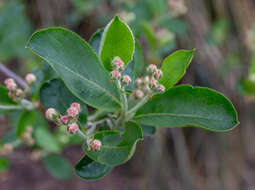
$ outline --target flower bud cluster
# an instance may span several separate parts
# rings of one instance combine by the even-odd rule
[[[67,126],[67,129],[69,133],[73,134],[77,132],[79,128],[77,121],[79,117],[79,113],[81,112],[81,107],[79,103],[75,102],[71,104],[71,105],[66,111],[66,115],[61,115],[58,111],[53,108],[50,108],[46,110],[45,114],[46,118],[57,123],[57,125],[63,125]]]
[[[88,151],[94,150],[95,151],[99,151],[101,148],[102,144],[100,140],[96,139],[92,140],[91,139],[89,143],[88,144]]]
[[[143,78],[137,78],[135,81],[135,83],[136,89],[134,93],[134,97],[137,99],[141,99],[145,97],[145,95],[150,95],[153,93],[162,93],[165,91],[165,87],[162,85],[158,83],[158,81],[163,75],[162,71],[159,69],[158,69],[156,65],[152,64],[147,67],[147,76],[146,76]]]
[[[22,135],[21,138],[26,144],[31,146],[34,145],[34,139],[32,138],[32,134],[33,130],[32,126],[27,126],[25,131]]]
[[[25,97],[26,93],[20,88],[18,88],[18,86],[16,82],[12,78],[8,78],[4,81],[6,88],[7,88],[9,92],[8,91],[8,95],[13,101],[17,102],[21,100]],[[30,73],[26,75],[25,79],[27,83],[28,86],[32,85],[36,80],[36,76],[34,74]],[[28,88],[24,91],[26,91],[30,88]]]
[[[8,96],[14,101],[16,102],[21,100],[24,96],[24,93],[22,89],[18,88],[16,82],[11,78],[9,78],[4,81],[5,85],[9,92],[8,91]]]
[[[123,75],[122,77],[121,73],[124,69],[125,67],[124,63],[121,59],[121,58],[117,56],[118,57],[114,57],[113,61],[112,59],[112,63],[113,71],[111,73],[111,78],[115,80],[120,80],[122,85],[125,86],[130,84],[132,80],[131,79],[129,75]]]
[[[4,144],[0,149],[0,155],[7,155],[13,152],[13,146],[10,144]]]

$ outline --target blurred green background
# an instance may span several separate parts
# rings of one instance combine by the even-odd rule
[[[70,167],[78,161],[82,154],[80,141],[65,134],[61,128],[53,132],[51,127],[44,121],[42,114],[38,112],[34,124],[44,126],[43,130],[35,131],[34,135],[39,147],[19,146],[10,154],[0,158],[0,190],[25,190],[29,189],[48,190],[59,188],[63,190],[99,190],[155,190],[159,189],[166,190],[255,190],[255,108],[255,2],[251,0],[85,0],[0,0],[0,63],[23,78],[27,72],[31,71],[37,75],[38,81],[33,90],[33,98],[38,99],[38,90],[42,83],[54,77],[52,71],[47,67],[43,66],[42,61],[25,48],[26,42],[32,33],[38,29],[53,26],[61,26],[72,30],[88,41],[94,32],[103,27],[117,14],[129,24],[134,33],[136,40],[140,42],[143,52],[145,64],[160,64],[165,57],[177,49],[191,49],[196,48],[196,54],[186,74],[180,83],[210,87],[224,93],[233,103],[237,109],[241,124],[232,131],[224,133],[214,133],[192,128],[178,129],[158,129],[154,135],[145,137],[143,143],[139,143],[135,156],[127,163],[114,169],[109,175],[102,179],[95,181],[84,181],[73,174]],[[0,138],[2,142],[17,142],[13,131],[23,118],[36,116],[26,115],[17,112],[13,112],[7,115],[0,115]],[[2,85],[6,76],[0,72],[0,82]],[[59,153],[45,156],[45,151]]]

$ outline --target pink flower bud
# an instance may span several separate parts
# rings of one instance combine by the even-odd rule
[[[61,121],[63,124],[67,124],[69,119],[68,120],[68,116],[64,115],[66,116],[63,116],[61,117]]]
[[[28,74],[27,74],[25,78],[27,83],[30,85],[34,83],[36,80],[36,76],[34,74],[30,73]]]
[[[15,90],[15,89],[17,86],[15,82],[11,82],[7,84],[6,87],[7,87],[9,91],[11,91]]]
[[[72,133],[76,133],[77,132],[79,127],[78,127],[77,123],[72,123],[68,125],[68,132],[74,134]]]
[[[139,90],[138,89],[135,93],[135,98],[140,99],[141,99],[145,96],[144,95],[143,91]]]
[[[163,75],[162,71],[159,69],[157,69],[155,73],[154,71],[154,75],[153,75],[155,79],[159,80]]]
[[[145,85],[149,84],[150,80],[150,77],[149,76],[145,76],[143,82]]]
[[[19,89],[17,89],[15,93],[15,95],[19,97],[20,96],[23,94],[23,90]]]
[[[140,87],[142,85],[143,81],[141,78],[137,78],[135,81],[135,85],[138,87]]]
[[[150,64],[147,68],[148,75],[149,74],[153,74],[155,71],[156,73],[157,67],[155,64]]]
[[[111,77],[116,80],[120,79],[121,75],[119,71],[117,70],[113,70],[111,73]]]
[[[96,140],[91,141],[91,145],[92,149],[97,151],[100,150],[102,144],[100,140],[94,139]]]
[[[124,63],[121,59],[121,58],[117,56],[113,58],[115,59],[112,60],[112,64],[113,68],[119,71],[123,71],[124,69]]]
[[[67,109],[67,114],[69,117],[76,118],[78,116],[79,112],[79,110],[78,109],[74,107],[71,107]]]
[[[47,119],[51,120],[55,120],[58,114],[58,113],[54,108],[50,108],[46,110],[45,115]]]
[[[4,82],[6,86],[10,83],[15,83],[15,81],[11,78],[7,78]]]
[[[75,102],[71,104],[71,107],[75,108],[79,111],[81,111],[81,108],[79,103]]]
[[[157,88],[157,92],[160,93],[164,93],[165,91],[165,87],[163,85],[159,85]]]
[[[154,89],[156,89],[158,85],[158,81],[156,79],[152,78],[150,82],[150,87]]]
[[[126,75],[125,74],[122,78],[122,83],[125,85],[129,85],[131,83],[131,79],[130,76]]]

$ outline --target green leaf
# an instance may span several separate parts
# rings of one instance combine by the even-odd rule
[[[113,168],[113,167],[108,166],[101,164],[98,162],[92,160],[87,156],[85,156],[76,164],[75,169],[76,174],[80,177],[87,180],[93,180],[98,179],[103,177],[110,172]]]
[[[34,33],[26,46],[33,51],[49,63],[62,79],[69,90],[82,101],[96,108],[110,111],[114,111],[121,107],[119,92],[115,83],[111,83],[109,74],[103,67],[94,51],[91,48],[83,39],[76,34],[68,30],[61,28],[48,28]]]
[[[189,126],[201,128],[212,131],[227,131],[232,129],[239,124],[236,111],[234,107],[230,101],[225,97],[221,94],[213,90],[207,88],[199,87],[194,87],[187,85],[181,85],[171,89],[167,91],[163,94],[155,96],[142,107],[138,110],[134,118],[137,122],[143,125],[155,126],[160,127],[182,127]]]
[[[100,29],[96,31],[91,37],[89,41],[89,43],[93,49],[97,54],[98,55],[99,53],[100,45],[104,30],[105,29]]]
[[[6,87],[0,86],[0,110],[2,109],[7,110],[11,110],[15,108],[17,104],[11,100],[8,96],[8,89],[4,88]]]
[[[99,54],[102,62],[106,69],[108,70],[112,70],[111,61],[115,56],[119,56],[124,62],[126,66],[132,59],[134,53],[135,47],[135,42],[134,37],[131,30],[130,29],[127,24],[126,24],[119,19],[117,15],[105,28],[101,42]]]
[[[4,157],[0,157],[0,173],[6,171],[9,167],[10,163],[9,165],[9,161],[5,158]]]
[[[87,113],[88,113],[86,105],[83,103],[71,93],[68,89],[60,79],[54,79],[45,83],[44,83],[40,90],[40,102],[43,106],[46,109],[50,108],[54,108],[58,110],[63,115],[64,115],[66,111],[70,106],[73,102],[78,102],[81,104],[81,108],[82,110],[79,117],[79,121],[84,124],[86,123],[87,119]]]
[[[93,160],[98,162],[104,165],[110,166],[114,166],[122,164],[130,159],[135,151],[136,143],[143,138],[141,129],[136,123],[132,122],[128,122],[126,123],[125,124],[125,131],[123,134],[119,131],[110,130],[104,131],[102,131],[95,133],[94,138],[100,140],[102,143],[101,149],[98,151],[88,151],[88,147],[86,143],[84,145],[84,150],[87,156]]]
[[[37,127],[35,130],[35,138],[36,144],[43,148],[44,149],[50,152],[55,153],[59,153],[61,150],[61,148],[59,144],[55,139],[51,133],[49,132],[47,128]]]
[[[17,125],[16,131],[16,135],[19,137],[23,134],[28,126],[33,126],[35,122],[36,116],[35,112],[33,111],[25,111],[27,112],[23,112],[23,113],[19,119],[19,121]]]
[[[195,52],[195,50],[179,50],[169,55],[163,62],[161,69],[163,73],[163,77],[159,80],[159,83],[165,86],[167,91],[167,89],[169,89],[181,79],[185,73],[185,72],[191,61]]]
[[[44,157],[43,162],[45,167],[52,176],[58,179],[65,180],[70,179],[72,176],[72,167],[68,160],[67,160],[64,158],[57,155],[51,154]]]

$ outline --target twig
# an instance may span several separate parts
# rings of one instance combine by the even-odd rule
[[[0,72],[1,72],[7,76],[14,79],[21,87],[25,89],[27,86],[26,82],[20,77],[10,70],[4,65],[0,62]]]

